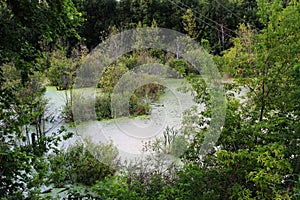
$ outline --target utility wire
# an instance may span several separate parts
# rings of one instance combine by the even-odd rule
[[[166,0],[168,1],[183,11],[186,11],[186,8],[184,8],[181,6],[177,4],[173,1],[171,0]],[[215,27],[210,24],[209,24],[202,19],[201,19],[197,17],[196,18],[204,23],[209,26],[213,28],[218,31],[219,31],[219,29]]]
[[[218,0],[214,0],[215,2],[219,4],[219,5],[225,9],[233,15],[241,20],[246,24],[248,23],[244,20],[244,19],[237,15],[235,13],[225,6],[220,2]]]
[[[252,25],[244,19],[237,15],[235,13],[225,6],[219,1],[217,0],[213,0],[216,2],[220,5],[225,9],[236,17],[243,21],[245,24],[246,25],[253,29],[253,30],[257,30],[257,28],[256,27]]]
[[[194,17],[197,19],[216,30],[218,31],[216,32],[221,32],[221,34],[219,38],[219,40],[221,43],[223,49],[224,51],[225,40],[225,36],[228,36],[226,37],[231,38],[232,36],[228,34],[224,31],[224,28],[237,35],[239,35],[234,31],[226,27],[222,24],[220,24],[217,22],[194,10],[190,7],[180,1],[178,2],[185,7],[186,8],[184,8],[176,3],[172,0],[167,0],[171,3],[183,11],[187,11],[185,10],[190,9],[194,12],[197,13],[201,16],[217,25],[218,27],[216,27],[208,23],[203,19],[196,16]],[[219,27],[221,28],[219,30],[218,26]]]
[[[227,27],[222,24],[220,24],[212,19],[195,10],[189,6],[180,1],[178,2],[183,6],[188,9],[190,9],[195,13],[196,13],[206,19],[220,27],[226,29],[231,32],[235,34],[238,34],[235,31]],[[225,34],[228,36],[229,36],[228,34],[224,33]],[[174,1],[173,4],[176,4]],[[171,1],[173,0],[169,0],[167,1]],[[208,25],[211,26],[212,28],[212,25]],[[218,28],[217,30],[219,30]]]

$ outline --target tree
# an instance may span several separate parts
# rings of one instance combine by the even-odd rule
[[[84,59],[87,53],[87,49],[83,46],[79,46],[78,49],[74,49],[71,53],[70,57],[67,57],[65,52],[61,50],[56,50],[49,53],[47,61],[49,65],[49,67],[46,72],[46,76],[50,82],[51,87],[52,86],[56,86],[57,90],[67,90],[72,88],[73,86],[75,77],[77,70],[83,62]]]
[[[58,40],[62,37],[66,37],[70,36],[79,38],[75,30],[80,23],[80,13],[77,12],[71,1],[67,0],[61,1],[35,1],[0,1],[0,8],[1,38],[0,45],[0,91],[1,95],[0,102],[0,138],[1,142],[0,155],[0,171],[1,169],[0,197],[10,199],[23,199],[26,194],[28,198],[36,198],[39,192],[38,188],[45,180],[47,166],[42,155],[50,149],[59,139],[56,135],[46,136],[41,124],[45,111],[44,102],[42,98],[44,90],[41,86],[39,80],[34,78],[34,72],[44,71],[40,61],[43,57],[43,51],[50,49],[54,46],[58,45]],[[5,71],[7,68],[16,72],[16,78],[12,83],[10,78]],[[30,125],[34,125],[35,129],[32,130]]]
[[[223,72],[228,75],[232,77],[239,78],[244,78],[248,77],[251,73],[256,70],[255,65],[257,57],[257,53],[254,46],[255,44],[255,39],[254,37],[256,33],[249,25],[241,24],[236,32],[239,37],[232,39],[233,43],[233,47],[229,48],[229,49],[224,51],[221,60],[220,67]]]
[[[103,92],[109,92],[111,93],[121,77],[129,70],[121,63],[117,63],[116,65],[111,65],[106,68],[99,82],[99,88],[101,88]]]
[[[197,26],[196,21],[193,15],[193,11],[191,9],[187,9],[185,13],[182,17],[183,29],[186,31],[187,35],[191,37],[191,38],[196,40],[198,38],[199,34],[197,28]]]
[[[86,0],[84,1],[84,5],[82,8],[81,6],[83,3],[78,2],[78,6],[82,9],[84,19],[85,18],[86,19],[83,25],[83,27],[81,31],[81,36],[85,38],[86,39],[85,44],[86,44],[88,49],[91,50],[98,45],[101,41],[99,35],[102,31],[106,31],[111,25],[113,25],[116,20],[116,18],[118,14],[116,8],[117,10],[117,1],[113,0],[104,0],[100,1],[96,0]]]
[[[250,149],[253,153],[259,149],[273,147],[277,146],[281,148],[282,160],[285,160],[285,170],[280,167],[272,173],[272,169],[268,174],[274,177],[264,181],[275,180],[277,183],[276,189],[283,192],[285,190],[289,192],[280,194],[281,199],[288,198],[287,195],[292,195],[292,189],[298,178],[299,170],[299,149],[296,144],[299,139],[299,115],[297,115],[299,108],[299,102],[297,98],[299,83],[294,77],[298,77],[299,55],[299,8],[300,4],[297,2],[291,2],[287,4],[281,1],[268,2],[262,1],[258,1],[258,8],[261,22],[264,26],[260,33],[254,35],[251,30],[244,31],[244,33],[251,33],[252,37],[244,37],[248,34],[241,34],[239,39],[235,40],[235,47],[225,53],[224,58],[229,60],[233,67],[239,66],[242,70],[243,77],[237,79],[238,85],[248,88],[248,94],[245,102],[241,108],[241,113],[236,115],[227,125],[230,129],[225,128],[223,132],[226,136],[221,137],[220,143],[228,151],[237,151],[243,149]],[[276,171],[281,171],[285,171],[281,176],[282,183],[274,176]],[[277,194],[271,191],[266,191],[266,195],[270,195],[275,198]],[[254,189],[250,189],[253,195],[261,195]],[[258,177],[254,178],[254,172],[251,176],[252,181],[259,181]],[[280,188],[280,184],[284,184],[284,188]],[[261,152],[261,154],[269,154],[266,152]],[[273,153],[279,150],[273,149]],[[269,167],[266,163],[264,167]],[[234,138],[240,138],[236,141]]]
[[[63,90],[70,89],[72,85],[72,82],[75,71],[74,66],[71,59],[66,58],[63,52],[55,51],[53,52],[52,52],[49,60],[50,66],[47,73],[47,78],[49,79],[50,83],[52,86],[56,86],[57,90]]]

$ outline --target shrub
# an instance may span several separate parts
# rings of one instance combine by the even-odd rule
[[[139,102],[139,101],[136,97],[135,95],[132,95],[130,102],[130,106],[129,111],[130,111],[130,115],[134,116],[145,115],[150,113],[151,109],[149,102]]]
[[[63,109],[62,114],[61,114],[63,119],[67,122],[73,122],[74,120],[72,111],[72,107],[71,103],[68,102],[68,104],[67,102]]]
[[[108,66],[103,73],[100,80],[98,84],[98,87],[101,88],[102,91],[106,93],[108,92],[112,92],[114,88],[114,87],[118,82],[119,80],[128,70],[124,64],[119,63],[117,64]]]
[[[96,115],[98,120],[106,119],[111,118],[112,118],[111,105],[111,95],[109,94],[103,94],[100,96],[96,97],[95,106]]]
[[[196,68],[195,68],[188,63],[186,63],[188,62],[182,59],[171,59],[168,63],[169,66],[177,71],[180,75],[185,76],[189,74],[189,73],[193,73],[197,74],[199,73]]]
[[[106,144],[98,143],[100,144],[94,144],[90,141],[86,141],[85,144],[79,142],[74,145],[70,147],[65,151],[61,151],[56,154],[53,154],[49,156],[50,167],[52,172],[50,176],[52,181],[56,187],[61,187],[67,184],[81,184],[89,186],[95,184],[96,181],[103,180],[107,177],[113,175],[118,164],[118,150],[113,147],[112,143]]]
[[[164,90],[165,88],[164,86],[157,83],[151,83],[142,86],[136,89],[134,93],[140,99],[145,98],[151,101],[159,100],[158,99],[159,97]]]

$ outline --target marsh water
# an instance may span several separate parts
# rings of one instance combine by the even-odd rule
[[[73,143],[77,139],[89,137],[94,143],[101,142],[106,143],[110,141],[117,147],[121,156],[125,159],[141,155],[143,152],[143,146],[145,142],[162,136],[163,131],[168,127],[177,129],[180,128],[184,111],[192,107],[195,103],[190,92],[184,92],[178,89],[188,86],[184,79],[166,79],[165,82],[166,89],[164,94],[159,99],[159,100],[151,104],[151,115],[135,117],[127,117],[115,119],[99,121],[89,121],[76,124],[75,128],[69,128],[77,134],[74,140],[74,138],[65,142],[61,146],[62,149]],[[66,91],[57,91],[55,87],[48,87],[45,96],[49,101],[48,106],[50,113],[54,113],[56,119],[58,119],[66,102],[68,96]],[[61,125],[69,126],[62,121],[60,124],[55,126],[54,131]],[[54,123],[59,123],[58,120]]]

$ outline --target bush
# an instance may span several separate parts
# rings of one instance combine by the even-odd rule
[[[145,98],[151,101],[159,100],[158,99],[159,97],[164,90],[165,88],[164,86],[157,83],[152,83],[141,86],[137,89],[136,90],[134,93],[139,99]]]
[[[100,120],[128,116],[133,115],[131,116],[145,115],[150,113],[151,108],[150,103],[158,99],[161,94],[164,90],[166,88],[157,82],[153,82],[153,77],[150,76],[146,78],[145,82],[151,82],[138,88],[131,94],[128,90],[129,85],[126,85],[127,81],[123,81],[124,85],[118,85],[116,90],[114,89],[119,80],[128,70],[123,64],[118,63],[114,65],[108,66],[104,72],[98,84],[101,89],[102,93],[94,99],[88,92],[85,94],[74,93],[69,104],[66,105],[63,111],[63,118],[67,121],[73,121],[73,115],[75,114],[77,120],[81,121],[94,120]],[[96,116],[92,116],[93,111],[95,110]],[[76,106],[72,106],[70,105],[75,102]],[[111,108],[112,103],[115,107]],[[129,86],[133,88],[136,86]]]
[[[186,61],[182,59],[171,59],[168,63],[169,66],[177,71],[180,75],[185,76],[191,73],[198,74],[199,74],[199,73],[196,68],[192,66]]]
[[[112,118],[111,105],[111,95],[109,94],[103,94],[103,95],[96,97],[95,105],[96,117],[97,115],[97,120],[107,119]]]
[[[111,199],[126,200],[130,199],[131,200],[142,200],[146,198],[141,197],[138,193],[130,189],[129,186],[126,181],[126,177],[117,176],[113,178],[115,179],[109,179],[105,181],[100,181],[96,183],[93,187],[93,191],[97,194],[100,195],[101,198],[106,199]]]
[[[111,65],[106,68],[102,75],[100,80],[98,84],[98,87],[101,88],[102,91],[106,93],[112,92],[115,86],[118,82],[119,80],[128,70],[124,64],[119,63],[116,65]]]
[[[53,52],[52,52],[49,58],[49,61],[50,67],[47,71],[46,75],[50,82],[50,85],[55,86],[56,86],[57,90],[64,90],[68,89],[72,86],[75,73],[76,69],[75,65],[76,64],[71,61],[73,60],[66,57],[64,52],[62,51],[55,51]]]
[[[118,164],[118,158],[117,160],[118,153],[117,149],[113,147],[112,143],[106,144],[98,143],[100,144],[94,144],[90,141],[86,141],[85,144],[81,143],[77,143],[73,146],[69,147],[66,151],[61,151],[56,154],[53,154],[49,156],[50,167],[52,172],[50,176],[52,181],[56,187],[61,187],[67,184],[81,184],[85,185],[90,186],[96,183],[96,181],[103,180],[107,177],[113,175]]]
[[[135,116],[149,114],[151,109],[149,102],[143,101],[142,99],[138,99],[138,97],[134,94],[133,94],[130,99],[129,111],[131,115]]]
[[[103,94],[96,98],[95,106],[97,118],[98,120],[107,119],[115,117],[129,116],[130,115],[135,116],[149,114],[151,109],[150,104],[153,101],[157,100],[164,89],[164,86],[155,83],[151,83],[138,88],[132,95],[126,92],[113,94],[107,93]],[[111,106],[112,102],[114,105],[114,111]],[[126,102],[126,99],[129,99],[129,102]],[[128,95],[131,95],[131,97],[127,98]],[[113,96],[113,102],[111,101]],[[126,108],[126,110],[123,109]],[[128,104],[130,105],[125,105]]]
[[[72,111],[72,107],[71,103],[66,103],[66,104],[63,109],[62,114],[61,114],[63,119],[67,122],[73,122],[74,120]]]

